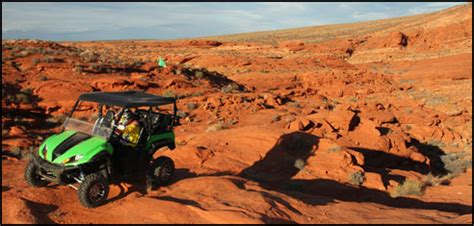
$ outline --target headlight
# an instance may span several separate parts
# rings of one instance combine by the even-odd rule
[[[63,161],[63,165],[64,164],[70,163],[78,161],[83,158],[83,155],[77,155],[72,157],[71,157]]]

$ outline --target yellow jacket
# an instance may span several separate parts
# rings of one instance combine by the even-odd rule
[[[140,136],[139,126],[137,121],[132,121],[131,123],[126,126],[123,132],[122,137],[126,140],[131,143],[132,146],[136,146],[137,142],[138,144],[139,134]]]

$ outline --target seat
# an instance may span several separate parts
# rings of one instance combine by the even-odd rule
[[[112,124],[114,117],[115,114],[114,113],[112,110],[108,110],[102,120],[100,124],[102,126],[100,127],[104,127],[111,128],[112,126]]]

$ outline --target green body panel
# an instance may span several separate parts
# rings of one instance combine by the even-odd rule
[[[174,132],[165,132],[165,133],[154,135],[151,136],[150,139],[148,139],[146,147],[146,150],[148,150],[151,146],[154,143],[158,141],[164,140],[168,140],[174,141],[175,137],[175,136]]]
[[[64,160],[68,159],[77,155],[83,155],[82,159],[78,160],[78,161],[65,164],[65,166],[74,166],[89,162],[93,157],[102,152],[105,151],[112,155],[113,153],[113,149],[111,144],[107,142],[107,140],[101,137],[93,136],[88,139],[83,141],[69,149],[63,154],[52,161],[53,150],[60,144],[64,141],[71,136],[77,132],[73,131],[64,131],[62,134],[54,135],[49,138],[40,146],[39,151],[39,156],[53,163],[62,164]],[[47,146],[46,158],[42,155],[42,151],[45,146]]]
[[[47,139],[45,141],[38,150],[40,157],[50,162],[57,164],[62,164],[66,160],[72,157],[79,155],[83,156],[80,160],[64,164],[66,166],[76,166],[85,163],[90,162],[96,155],[105,151],[112,156],[113,152],[113,147],[105,138],[97,136],[93,136],[77,144],[65,152],[60,156],[53,160],[52,159],[53,155],[53,151],[62,143],[77,132],[73,131],[65,131],[59,134],[53,135]],[[153,143],[166,140],[170,142],[174,142],[175,136],[174,132],[165,132],[157,135],[153,135],[148,139],[146,147],[147,151]],[[43,156],[43,148],[47,148],[46,156]]]
[[[62,142],[70,137],[76,133],[75,131],[64,131],[64,132],[60,134],[56,134],[52,136],[45,140],[45,142],[40,146],[39,150],[39,154],[42,158],[47,160],[50,161],[52,160],[52,150],[53,150],[62,143]],[[45,156],[42,155],[42,151],[45,145],[48,151]]]

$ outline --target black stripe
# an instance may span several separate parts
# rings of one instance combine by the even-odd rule
[[[53,152],[53,160],[65,153],[68,150],[74,146],[85,140],[90,138],[91,136],[85,133],[78,132],[68,138],[55,148]]]

